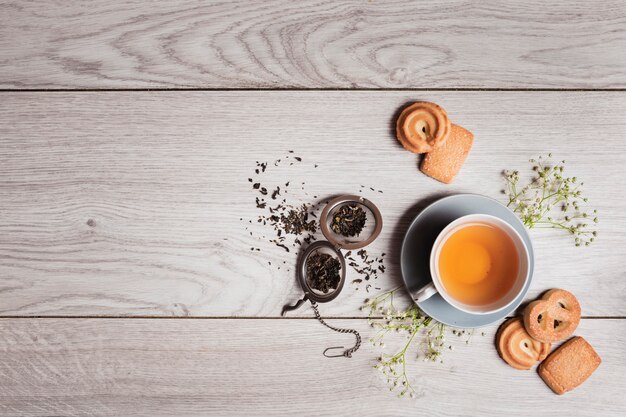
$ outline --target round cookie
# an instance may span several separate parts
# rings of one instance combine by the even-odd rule
[[[404,148],[414,153],[425,153],[444,143],[451,131],[451,123],[444,109],[434,103],[428,102],[416,102],[404,109],[398,119],[396,127],[396,133],[398,139]]]
[[[536,362],[545,359],[550,351],[551,343],[544,343],[534,340],[526,331],[521,318],[512,318],[502,324],[497,334],[497,350],[502,359],[515,369],[526,370],[530,369]]]
[[[524,311],[524,324],[529,335],[536,340],[543,342],[551,343],[563,340],[573,334],[580,321],[581,311],[580,305],[574,295],[567,291],[560,289],[552,289],[545,293],[541,298],[529,304]]]

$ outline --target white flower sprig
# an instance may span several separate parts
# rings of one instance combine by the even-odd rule
[[[397,288],[381,294],[374,298],[365,300],[364,309],[369,309],[368,323],[379,331],[369,340],[376,346],[385,347],[384,338],[390,332],[403,334],[407,340],[406,344],[396,353],[392,355],[383,353],[378,359],[378,363],[374,367],[382,372],[386,379],[391,391],[399,389],[399,397],[409,396],[411,398],[415,398],[415,391],[411,385],[406,370],[406,356],[412,343],[418,338],[420,342],[421,351],[417,353],[418,358],[422,354],[424,360],[434,361],[441,360],[444,344],[445,326],[424,314],[414,303],[408,309],[397,309],[393,303],[394,293],[398,290]]]
[[[520,176],[518,171],[503,171],[507,186],[503,192],[509,197],[508,206],[517,214],[528,228],[550,228],[563,230],[573,235],[576,246],[589,246],[595,239],[598,231],[590,230],[590,225],[598,223],[597,210],[590,212],[584,211],[581,207],[589,200],[582,196],[580,188],[584,183],[578,181],[577,177],[568,177],[564,175],[564,160],[557,164],[552,164],[550,160],[553,154],[548,154],[547,160],[540,156],[537,160],[533,159],[529,160],[536,175],[524,186],[520,188]]]

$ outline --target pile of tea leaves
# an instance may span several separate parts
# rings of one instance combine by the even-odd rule
[[[286,204],[284,201],[274,207],[269,207],[269,215],[260,215],[258,221],[266,225],[270,224],[277,236],[269,241],[289,252],[289,247],[284,244],[288,237],[289,234],[297,236],[304,235],[301,240],[299,237],[293,239],[292,247],[303,243],[310,244],[312,240],[316,239],[314,234],[317,230],[317,221],[309,218],[316,217],[309,204],[303,204],[297,207]]]
[[[314,289],[322,292],[326,294],[331,290],[337,289],[340,279],[341,262],[338,259],[326,253],[316,252],[309,256],[306,263],[306,275],[310,286]]]
[[[307,162],[290,150],[286,155],[272,162],[256,161],[253,175],[247,180],[255,194],[254,201],[255,206],[259,211],[259,215],[254,220],[248,220],[249,226],[255,222],[269,229],[269,233],[260,233],[256,235],[246,226],[246,230],[250,235],[266,241],[288,252],[296,251],[301,246],[305,246],[317,240],[318,224],[318,214],[328,201],[318,199],[318,195],[310,195],[305,189],[306,184],[284,176],[282,182],[278,183],[264,180],[267,170],[285,169],[289,171]],[[350,251],[343,253],[349,266],[360,276],[352,281],[357,290],[364,281],[367,293],[375,285],[371,282],[386,270],[383,261],[385,253],[377,257],[370,256],[364,248],[354,253]],[[347,234],[359,235],[368,219],[365,212],[360,206],[355,209],[349,205],[345,205],[347,211],[337,226]],[[383,191],[361,185],[360,193],[383,193]],[[288,198],[295,187],[298,197]],[[310,198],[316,203],[302,202],[302,198]],[[259,252],[260,248],[252,246],[251,250]],[[315,169],[319,164],[313,164]]]
[[[347,237],[359,236],[365,225],[367,220],[366,214],[362,207],[354,203],[349,204],[345,204],[338,208],[333,215],[331,227],[334,233]]]
[[[252,190],[259,193],[255,198],[255,207],[261,211],[255,222],[271,228],[273,236],[262,235],[263,238],[290,253],[290,249],[316,240],[314,235],[318,228],[316,213],[320,207],[307,203],[299,203],[293,204],[289,202],[286,197],[289,193],[289,189],[292,185],[292,181],[288,181],[281,184],[268,184],[261,181],[264,173],[269,169],[283,165],[291,165],[302,163],[302,157],[292,155],[294,151],[288,151],[288,155],[276,160],[273,164],[268,162],[256,161],[253,177],[248,178],[248,182],[252,184]],[[301,182],[301,189],[304,190],[305,183]],[[251,230],[249,235],[253,235]]]

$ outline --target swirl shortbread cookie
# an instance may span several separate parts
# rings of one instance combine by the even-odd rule
[[[404,148],[414,153],[423,153],[431,151],[445,142],[451,130],[451,123],[444,109],[434,103],[428,102],[416,102],[404,109],[400,115],[397,122],[396,131],[397,137]]]
[[[502,324],[497,333],[497,350],[502,359],[515,369],[526,370],[530,369],[536,362],[546,358],[550,351],[551,345],[548,343],[543,343],[532,339],[525,329],[521,318],[512,318]]]

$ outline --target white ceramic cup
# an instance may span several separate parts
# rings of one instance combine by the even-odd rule
[[[530,276],[529,266],[530,262],[528,249],[523,239],[513,227],[501,219],[493,216],[482,214],[472,214],[458,218],[445,227],[440,233],[434,242],[430,257],[430,269],[432,281],[415,293],[414,300],[419,303],[438,293],[450,304],[460,310],[472,314],[490,314],[504,309],[514,302],[523,289]],[[507,294],[490,304],[477,306],[461,303],[449,295],[440,279],[439,268],[439,257],[444,244],[450,236],[460,229],[472,224],[487,224],[498,228],[506,233],[512,240],[517,251],[519,264],[517,277],[514,284]]]

